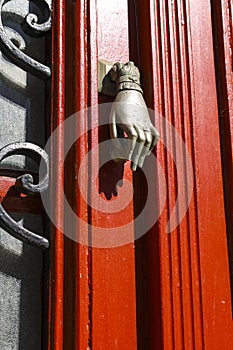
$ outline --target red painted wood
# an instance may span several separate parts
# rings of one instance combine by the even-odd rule
[[[138,39],[138,47],[134,48],[133,55],[140,65],[145,96],[149,107],[154,103],[155,111],[165,116],[176,128],[183,137],[192,159],[195,178],[195,186],[192,200],[186,216],[177,229],[167,236],[166,232],[167,222],[175,203],[177,184],[177,176],[175,166],[166,149],[159,143],[157,149],[157,155],[166,175],[168,190],[166,205],[158,224],[145,239],[144,248],[144,261],[147,265],[143,272],[147,282],[147,292],[146,292],[149,314],[144,317],[148,323],[144,335],[144,348],[153,349],[160,346],[164,349],[214,349],[221,348],[232,349],[232,338],[231,295],[229,277],[221,167],[216,88],[212,36],[210,4],[200,1],[194,2],[176,1],[171,3],[164,1],[150,1],[146,7],[144,1],[138,1],[136,8],[138,31],[133,38]],[[160,264],[160,275],[162,343],[156,329],[159,298],[158,283],[156,286],[158,264]],[[160,130],[162,139],[169,137],[168,131],[158,124],[160,120],[155,116],[154,123]],[[185,167],[183,165],[183,180],[187,183]],[[182,157],[176,153],[175,158],[182,164]],[[153,71],[153,85],[148,79]],[[159,261],[154,258],[159,248]],[[159,242],[155,237],[156,232],[159,236]],[[177,146],[174,142],[174,152]]]
[[[0,176],[0,202],[4,207],[7,212],[24,213],[39,214],[43,214],[43,206],[39,197],[30,196],[26,196],[18,192],[15,188],[15,183],[16,179],[12,177],[6,176]]]
[[[129,44],[128,23],[128,19],[127,0],[117,0],[115,1],[98,1],[97,4],[98,37],[98,58],[106,61],[113,62],[127,62],[129,55]]]
[[[212,4],[212,11],[214,19],[213,24],[214,30],[216,70],[216,75],[218,90],[219,123],[220,127],[221,143],[222,162],[224,186],[226,221],[228,236],[228,246],[231,275],[231,288],[233,285],[233,168],[232,164],[233,154],[233,106],[232,102],[233,92],[233,81],[232,77],[233,67],[232,55],[233,39],[232,22],[233,18],[232,1],[219,1]]]
[[[89,255],[88,249],[67,237],[54,228],[51,262],[51,324],[52,328],[50,336],[51,340],[50,347],[60,349],[87,349],[90,341],[89,294],[89,273],[88,269]],[[74,113],[86,108],[88,104],[88,83],[87,34],[87,5],[84,0],[75,4],[71,2],[60,2],[54,5],[54,19],[59,22],[54,26],[53,43],[54,47],[53,64],[53,79],[52,101],[54,120],[53,129]],[[63,219],[63,207],[61,190],[64,186],[66,196],[72,208],[82,220],[87,220],[87,204],[80,194],[77,181],[77,166],[85,155],[88,148],[88,142],[87,135],[80,139],[68,155],[63,170],[63,147],[65,134],[60,133],[57,145],[53,145],[54,149],[53,159],[55,159],[54,170],[58,168],[53,177],[56,192],[52,194],[52,200],[56,199],[58,220],[64,220],[64,232],[68,232],[70,223]],[[77,119],[77,127],[82,132],[87,126],[87,114],[83,112]],[[77,237],[83,227],[76,227]]]
[[[193,120],[195,137],[194,141],[195,153],[195,161],[198,168],[198,181],[196,181],[196,189],[198,204],[197,208],[200,249],[201,277],[202,281],[202,296],[204,328],[204,339],[206,348],[211,348],[216,349],[220,346],[227,349],[231,349],[233,344],[232,311],[231,307],[228,264],[225,221],[222,185],[222,178],[220,158],[220,149],[218,132],[217,128],[209,128],[209,125],[217,125],[217,117],[216,92],[214,95],[212,87],[215,83],[213,60],[211,50],[212,44],[210,16],[210,5],[206,4],[204,8],[202,3],[198,2],[196,7],[191,6],[190,12],[193,12],[193,20],[191,21],[192,37],[197,46],[193,55],[194,74],[193,81],[195,97],[195,114]],[[194,30],[201,24],[203,27],[203,31]],[[200,85],[201,81],[205,87],[205,94]],[[202,20],[198,19],[201,13],[203,14]],[[201,52],[205,53],[201,60],[200,56]],[[202,112],[203,118],[199,117]],[[200,108],[205,105],[207,108]],[[203,142],[198,142],[198,140],[203,140]],[[206,147],[207,143],[211,147]],[[214,164],[210,161],[214,159]],[[208,211],[203,209],[208,207]],[[210,159],[209,163],[205,160]]]
[[[76,316],[75,319],[75,349],[88,349],[90,342],[90,332],[89,307],[90,303],[89,294],[90,294],[89,287],[89,248],[78,243],[75,247],[75,259],[77,268],[76,275],[75,309]],[[74,60],[75,64],[75,100],[75,111],[80,111],[85,110],[88,106],[88,66],[89,62],[87,56],[88,43],[86,39],[88,35],[88,11],[86,1],[81,1],[76,3],[75,14],[75,20],[76,26],[74,39],[76,44]],[[79,165],[88,150],[88,135],[83,133],[87,128],[87,113],[81,112],[77,126],[81,134],[85,135],[77,142],[76,155],[76,161]],[[75,185],[76,190],[74,207],[77,214],[84,222],[88,222],[87,192],[84,199],[80,194],[77,183]],[[75,166],[75,178],[77,179],[78,170]],[[83,231],[82,227],[77,227],[78,233]]]
[[[52,340],[50,347],[73,349],[99,348],[103,347],[122,348],[128,343],[132,349],[136,348],[136,325],[134,245],[113,249],[107,249],[103,250],[85,246],[73,242],[68,238],[63,238],[60,232],[55,231],[53,253],[51,260],[51,324],[52,328],[50,336]],[[76,111],[81,111],[77,119],[77,128],[84,133],[89,123],[93,124],[98,115],[91,113],[89,121],[85,108],[89,105],[94,105],[98,104],[97,83],[97,61],[96,12],[95,3],[91,1],[88,5],[85,1],[73,4],[67,3],[60,8],[55,6],[54,15],[59,16],[59,10],[65,11],[70,23],[64,22],[60,16],[60,25],[54,29],[54,38],[55,52],[53,56],[54,80],[52,93],[53,99],[53,116],[58,111],[54,124],[54,128]],[[79,190],[77,179],[79,165],[89,149],[89,145],[96,146],[99,141],[98,130],[93,129],[89,135],[85,134],[77,143],[68,156],[65,166],[65,190],[68,201],[81,219],[92,224],[108,224],[109,217],[97,217],[97,212],[87,208],[87,197],[90,193],[86,192],[86,198],[82,197]],[[58,164],[62,164],[62,149],[65,135],[60,135],[59,145],[56,144]],[[63,170],[59,169],[58,182],[56,186],[56,197],[60,198],[59,186],[64,186]],[[87,177],[83,180],[88,182],[98,163],[93,159],[90,169],[86,169]],[[127,36],[127,20],[121,30]],[[62,218],[63,203],[59,203],[60,212],[57,214]],[[127,167],[127,178],[131,179],[131,170]],[[129,209],[130,217],[133,218],[133,205]],[[64,219],[64,228],[69,229],[69,223]],[[83,227],[77,227],[77,234],[82,231]],[[55,108],[59,99],[60,109]],[[125,18],[127,15],[127,8],[124,8]],[[54,56],[58,49],[60,56]],[[87,233],[91,240],[91,231]],[[58,300],[53,296],[61,296]],[[118,54],[116,60],[121,59]],[[56,84],[60,82],[60,89]],[[114,219],[117,222],[119,216]],[[132,229],[132,239],[134,233]]]
[[[92,349],[137,349],[136,330],[136,301],[135,278],[135,267],[134,244],[132,243],[125,246],[100,249],[96,248],[92,248],[91,253],[92,258],[91,273],[91,291],[92,303],[91,310],[92,344]],[[96,38],[94,33],[98,32],[98,57],[103,60],[116,62],[118,61],[127,62],[129,57],[128,46],[128,14],[127,1],[116,1],[107,3],[101,0],[97,0],[98,25],[97,30],[94,18],[96,13],[94,1],[90,1],[90,7],[92,41],[91,44],[92,60],[91,83],[92,87],[91,104],[98,103],[97,95],[96,54]],[[131,203],[125,211],[117,213],[113,215],[106,214],[92,210],[91,215],[91,224],[101,227],[112,227],[120,225],[123,219],[126,223],[133,220],[133,203]],[[98,141],[102,142],[101,136],[93,129],[91,143],[92,147],[96,146]],[[132,175],[128,163],[124,171],[124,180],[132,181]],[[107,172],[105,181],[101,184],[106,188],[111,178],[111,172]],[[92,159],[92,169],[94,170],[98,165],[97,159]],[[102,193],[102,197],[106,202],[106,209],[109,202]],[[128,233],[134,238],[133,224],[132,231]],[[91,115],[92,122],[98,115]],[[92,235],[95,232],[93,228]]]
[[[145,235],[136,242],[136,260],[137,282],[137,340],[139,349],[147,349],[151,348],[162,349],[161,310],[160,281],[160,269],[158,235],[156,225]],[[130,60],[132,60],[139,66],[141,74],[141,80],[144,92],[144,97],[149,108],[153,109],[152,69],[151,44],[151,28],[149,18],[153,18],[154,11],[150,12],[149,3],[141,1],[137,2],[133,1],[129,1],[129,24],[130,32],[129,36],[130,56]],[[134,173],[135,215],[138,215],[144,206],[147,199],[145,194],[148,187],[147,182],[140,172]],[[155,171],[154,166],[150,164],[151,181],[154,182]],[[149,209],[147,215],[150,216],[155,212],[155,207]],[[155,42],[158,41],[156,36]]]
[[[84,131],[92,125],[91,132],[80,138],[68,157],[65,168],[66,180],[61,166],[62,162],[64,135],[60,135],[59,143],[53,148],[53,175],[56,169],[56,181],[53,187],[56,191],[56,210],[59,218],[63,218],[63,205],[60,191],[64,183],[68,200],[80,218],[92,225],[86,236],[90,243],[94,243],[94,226],[111,227],[133,217],[140,209],[146,199],[144,194],[146,187],[145,180],[139,171],[134,177],[135,199],[122,214],[106,215],[87,206],[87,198],[93,199],[93,186],[90,181],[98,166],[98,158],[92,158],[86,168],[85,184],[89,184],[84,199],[80,194],[77,179],[79,164],[89,151],[106,137],[108,132],[92,128],[99,114],[91,112],[89,118],[84,109],[104,101],[97,95],[97,59],[119,61],[128,61],[129,57],[140,67],[145,98],[148,106],[164,116],[176,129],[184,140],[192,160],[195,181],[193,195],[187,214],[179,226],[170,234],[166,233],[167,223],[176,201],[179,178],[173,158],[179,163],[182,182],[188,184],[187,171],[182,152],[178,152],[178,141],[172,139],[169,129],[164,126],[156,114],[152,121],[160,131],[162,141],[158,144],[156,154],[164,172],[167,184],[167,199],[162,215],[157,223],[146,236],[136,243],[136,258],[134,243],[121,247],[103,249],[83,246],[66,238],[55,228],[52,232],[50,316],[50,349],[152,349],[231,349],[233,344],[231,297],[227,249],[219,132],[210,3],[201,0],[193,1],[176,0],[172,2],[151,0],[145,1],[116,1],[106,4],[103,0],[72,2],[59,0],[54,6],[55,23],[53,33],[52,130],[75,111],[82,111],[77,122],[77,130]],[[151,176],[157,184],[158,196],[147,215],[152,216],[160,204],[161,180],[155,169]],[[132,183],[132,174],[127,163],[123,177]],[[227,65],[228,92],[230,97],[230,60],[228,56]],[[163,143],[165,139],[170,143],[171,155]],[[83,231],[83,227],[77,227],[77,234]],[[138,321],[136,330],[136,298]],[[68,229],[69,223],[64,220],[64,227]],[[104,180],[100,185],[97,179],[97,185],[106,186]],[[230,3],[222,1],[228,9]],[[133,225],[131,232],[133,240],[134,232]],[[137,269],[137,292],[136,287],[136,274]]]
[[[232,52],[233,46],[233,25],[232,27],[233,19],[233,6],[232,1],[228,0],[221,0],[222,18],[222,22],[224,41],[224,52],[226,75],[225,77],[227,82],[227,88],[229,115],[229,119],[231,139],[231,143],[232,159],[233,157],[233,104],[232,100],[233,88],[233,76],[232,78],[233,66]],[[226,118],[224,109],[222,112],[222,116]]]
[[[51,242],[50,275],[50,288],[49,311],[49,329],[48,348],[56,350],[63,349],[63,332],[64,282],[64,238],[63,233],[59,231],[56,227],[51,227],[50,242]],[[51,131],[55,130],[57,126],[61,124],[65,118],[65,33],[65,29],[66,15],[65,17],[66,2],[62,0],[53,3],[53,22],[52,45],[52,90],[51,94],[52,98],[51,107]],[[60,132],[58,136],[57,144],[53,144],[51,152],[52,157],[51,172],[51,202],[53,206],[52,210],[55,210],[58,220],[63,220],[63,203],[61,199],[61,194],[64,184],[63,153],[63,136]]]

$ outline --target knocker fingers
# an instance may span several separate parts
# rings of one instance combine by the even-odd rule
[[[114,106],[111,111],[110,118],[110,134],[111,138],[116,139],[117,137],[117,133],[116,118],[116,112]]]
[[[130,140],[130,146],[129,153],[127,159],[130,160],[131,160],[134,152],[138,136],[136,131],[134,127],[132,126],[128,126],[128,128],[126,128],[126,132]]]
[[[131,167],[133,171],[136,171],[138,164],[144,148],[145,148],[145,144],[147,139],[144,131],[136,126],[135,124],[134,127],[136,129],[137,133],[137,146],[136,146],[133,154],[131,160],[132,158],[132,162]]]
[[[148,155],[148,157],[154,148],[160,137],[160,135],[156,128],[155,128],[152,124],[151,127],[152,141],[151,145],[149,149]]]
[[[139,167],[142,168],[146,157],[147,156],[152,144],[152,135],[150,131],[151,130],[144,129],[145,134],[146,138],[146,140],[142,151],[141,154],[138,164]]]
[[[114,141],[114,149],[111,153],[112,155],[112,159],[117,160],[121,159],[122,160],[131,160],[131,158],[134,152],[137,141],[138,135],[133,125],[126,125],[128,124],[121,125],[117,124],[113,121],[111,129],[111,136]],[[128,137],[124,137],[124,131],[127,136]]]

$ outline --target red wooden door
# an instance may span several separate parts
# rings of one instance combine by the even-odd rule
[[[228,248],[226,224],[230,219],[230,199],[226,200],[228,217],[224,206],[223,165],[231,169],[232,161],[225,157],[220,141],[218,114],[220,97],[216,82],[216,71],[219,63],[214,48],[213,33],[216,28],[214,5],[203,0],[147,1],[84,1],[77,2],[60,0],[54,3],[52,105],[52,131],[73,113],[79,112],[75,127],[83,134],[69,154],[63,169],[65,136],[67,131],[62,129],[52,152],[52,198],[57,219],[64,230],[53,228],[51,236],[50,321],[49,345],[50,349],[167,349],[231,349],[233,344],[232,311]],[[145,221],[157,214],[165,178],[167,190],[166,201],[160,218],[147,234],[137,241],[133,242],[135,226],[131,226],[132,243],[119,247],[96,247],[92,245],[94,227],[110,228],[125,219],[131,220],[138,215],[146,201],[147,185],[145,177],[139,170],[133,177],[128,163],[125,167],[124,176],[134,187],[134,199],[125,211],[112,215],[101,213],[88,204],[88,197],[92,204],[94,188],[91,182],[93,174],[98,173],[99,153],[94,160],[91,156],[86,166],[86,176],[81,184],[87,188],[86,194],[81,196],[78,180],[79,165],[89,151],[101,141],[103,136],[95,126],[99,115],[93,106],[108,100],[98,95],[97,84],[98,78],[97,63],[98,59],[109,61],[134,61],[141,71],[142,85],[147,105],[155,111],[151,120],[159,130],[161,138],[156,150],[156,155],[164,174],[164,178],[148,161],[145,166],[150,168],[150,180],[156,184],[157,194],[145,215]],[[61,193],[63,186],[72,209],[83,221],[92,225],[92,229],[86,232],[82,225],[76,227],[76,235],[86,235],[89,244],[85,245],[73,241],[62,234],[69,229]],[[168,234],[167,225],[176,203],[177,195],[179,200],[175,216],[177,225]],[[228,92],[226,96],[230,96],[230,63],[226,62]],[[185,147],[181,146],[170,126],[171,124],[184,141]],[[223,11],[217,14],[220,23],[229,3],[222,1]],[[231,188],[230,176],[224,178],[225,190]],[[187,153],[192,161],[191,173],[187,163]],[[221,39],[227,53],[229,43]],[[190,203],[188,197],[190,186],[192,195]],[[187,210],[185,216],[181,218],[185,205]],[[92,110],[88,114],[86,108],[91,106]],[[233,234],[229,230],[228,239]],[[228,18],[228,11],[223,18]]]
[[[233,136],[232,75],[232,2],[228,0],[207,1],[203,0],[118,0],[106,2],[102,0],[53,1],[52,60],[52,81],[47,83],[47,95],[51,97],[51,142],[47,149],[51,156],[50,208],[45,210],[51,215],[48,319],[43,328],[43,347],[50,349],[166,349],[222,349],[227,350],[233,347],[232,299],[233,277],[233,229],[232,140]],[[140,70],[144,98],[151,111],[151,120],[162,135],[153,154],[147,160],[143,169],[132,174],[128,161],[124,166],[110,162],[101,166],[102,159],[101,144],[110,138],[108,120],[110,98],[98,92],[98,59],[108,63],[134,61]],[[42,214],[41,200],[21,196],[12,188],[19,173],[1,169],[0,199],[6,210]],[[15,57],[16,48],[10,53],[1,31],[1,47],[16,61],[22,61],[20,66],[42,76],[43,72],[37,72],[38,62]],[[110,208],[128,197],[130,201],[113,212]],[[70,217],[67,207],[71,208],[77,221]],[[143,217],[143,226],[138,224],[138,216]],[[46,67],[45,74],[49,76],[50,69]],[[45,273],[49,264],[45,258]],[[48,311],[45,300],[44,314]]]

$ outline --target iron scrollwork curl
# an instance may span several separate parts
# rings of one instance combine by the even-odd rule
[[[25,155],[37,161],[39,157],[43,163],[44,167],[43,172],[43,176],[40,180],[38,184],[34,184],[33,176],[29,174],[25,174],[17,178],[15,186],[18,191],[25,194],[32,195],[38,194],[44,191],[48,188],[49,182],[49,158],[46,152],[38,146],[34,144],[26,142],[18,142],[7,145],[0,150],[0,163],[5,159],[13,155]],[[28,230],[12,219],[12,218],[6,211],[0,203],[0,225],[10,234],[19,240],[39,248],[45,249],[49,247],[49,242],[46,238],[32,232]]]
[[[0,48],[3,53],[7,58],[18,66],[22,69],[29,72],[34,75],[42,79],[48,79],[51,75],[51,69],[47,66],[39,62],[27,55],[23,52],[11,41],[6,32],[2,20],[2,10],[3,6],[11,0],[0,0]],[[43,23],[39,23],[38,15],[31,13],[27,15],[22,23],[22,28],[25,33],[33,37],[39,37],[45,35],[51,28],[51,9],[49,4],[44,0],[29,0],[37,6],[42,12],[46,18],[46,19]]]

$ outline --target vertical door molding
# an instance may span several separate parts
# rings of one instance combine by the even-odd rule
[[[63,312],[64,300],[64,239],[63,232],[61,232],[54,226],[51,226],[50,236],[51,238],[50,251],[50,282],[49,305],[49,317],[48,348],[56,350],[63,349],[64,339],[63,328],[64,330],[64,316]],[[52,36],[52,81],[51,94],[52,98],[51,105],[51,133],[65,120],[65,36],[66,14],[65,16],[66,6],[66,1],[60,0],[53,3]],[[58,137],[57,144],[52,145],[51,154],[51,204],[55,207],[51,209],[55,211],[58,220],[64,221],[63,204],[61,200],[61,191],[64,186],[64,172],[63,165],[64,143],[63,136],[61,133]]]
[[[50,287],[49,349],[88,349],[90,340],[89,301],[89,248],[74,241],[64,235],[70,224],[66,219],[62,193],[63,189],[73,210],[85,221],[87,217],[87,201],[81,198],[78,188],[76,164],[79,164],[88,148],[88,142],[87,135],[81,137],[70,151],[64,165],[64,147],[65,137],[69,137],[70,130],[62,128],[57,140],[57,144],[52,144],[51,209],[56,211],[57,221],[63,224],[63,232],[52,225],[51,232]],[[89,18],[87,2],[83,1],[75,3],[61,0],[53,3],[53,26],[52,85],[52,125],[51,130],[53,131],[75,112],[81,111],[75,127],[83,133],[87,128],[87,116],[86,109],[89,103],[88,84],[88,43],[87,38]],[[76,227],[77,237],[82,227]]]
[[[233,165],[232,161],[233,159],[233,89],[233,63],[232,59],[233,39],[233,26],[232,22],[233,18],[233,10],[231,1],[219,0],[211,2],[212,12],[213,33],[215,60],[216,82],[217,86],[218,102],[219,122],[221,146],[222,167],[225,205],[225,210],[227,230],[228,248],[230,273],[231,277],[231,285],[232,301],[233,299]]]
[[[92,247],[93,234],[91,226],[105,225],[109,223],[109,217],[101,214],[89,205],[88,198],[92,204],[93,193],[96,189],[92,187],[92,174],[98,173],[99,158],[90,157],[85,170],[84,183],[79,184],[78,179],[79,166],[90,150],[98,145],[100,138],[99,131],[96,127],[99,118],[96,107],[87,111],[88,107],[98,105],[97,35],[98,31],[96,1],[92,0],[88,1],[83,0],[78,2],[60,0],[53,3],[53,44],[52,67],[52,131],[73,114],[77,112],[77,123],[75,127],[77,132],[82,135],[71,150],[66,158],[64,170],[63,165],[64,145],[65,139],[71,135],[72,131],[66,129],[60,133],[56,144],[52,144],[51,209],[56,211],[57,221],[62,223],[65,233],[71,223],[67,220],[62,199],[62,189],[64,188],[67,199],[72,208],[83,222],[90,224],[90,229],[86,230],[85,225],[81,224],[75,228],[77,237],[86,235],[86,246],[74,241],[67,237],[55,227],[51,227],[50,291],[49,322],[49,349],[81,349],[120,348],[129,347],[136,350],[136,326],[135,267],[134,244],[132,243],[124,247],[108,248],[100,248]],[[127,166],[126,176],[132,181],[131,169]],[[120,214],[111,220],[114,225],[118,224]],[[82,186],[87,189],[85,194],[78,187]],[[129,214],[133,217],[133,209],[131,205]],[[134,238],[134,231],[132,226],[132,242]],[[102,47],[107,43],[101,42]],[[123,28],[127,28],[127,22]]]
[[[154,123],[159,129],[162,141],[157,147],[157,156],[163,168],[166,178],[168,191],[166,205],[157,225],[147,237],[146,250],[147,271],[146,276],[147,282],[148,324],[147,329],[148,339],[147,348],[152,349],[160,343],[162,349],[219,349],[219,344],[229,350],[232,346],[231,292],[230,288],[226,234],[218,120],[217,100],[212,32],[211,10],[210,3],[202,1],[185,1],[179,0],[172,2],[151,0],[146,2],[138,1],[136,8],[138,30],[134,37],[138,40],[138,46],[133,53],[137,56],[142,74],[143,89],[148,92],[146,98],[149,106],[154,107],[155,113]],[[166,233],[167,223],[175,204],[178,184],[177,172],[173,159],[183,165],[182,176],[185,186],[190,186],[183,154],[177,154],[176,139],[172,143],[171,157],[163,145],[170,135],[165,125],[157,125],[161,119],[157,117],[157,113],[162,114],[176,129],[183,138],[192,160],[194,180],[193,196],[185,217],[177,228],[169,234]],[[162,341],[155,329],[158,320],[157,313],[161,297],[161,305]],[[160,271],[160,294],[156,284],[158,272],[158,263]],[[159,262],[152,258],[159,251]],[[160,178],[155,178],[160,188]],[[153,237],[156,233],[159,237],[158,241]],[[149,78],[152,71],[153,83]],[[160,204],[155,202],[155,206]]]

